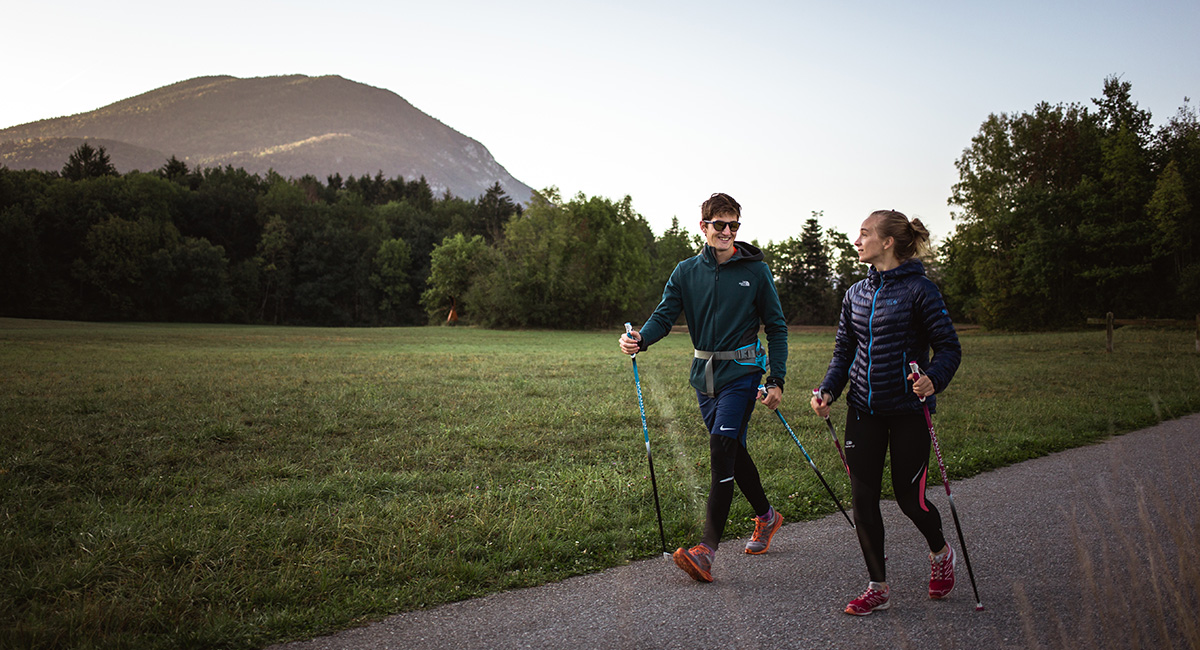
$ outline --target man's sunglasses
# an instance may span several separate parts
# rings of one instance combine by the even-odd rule
[[[740,227],[740,223],[736,221],[704,220],[702,220],[702,223],[712,226],[718,233],[723,232],[728,225],[731,232],[737,232]]]

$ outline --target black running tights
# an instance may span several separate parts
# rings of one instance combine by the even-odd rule
[[[940,515],[934,505],[924,499],[931,443],[923,412],[885,416],[875,416],[850,407],[847,414],[844,448],[851,475],[853,510],[857,533],[871,581],[886,582],[884,531],[880,502],[885,458],[890,446],[892,485],[896,501],[904,514],[914,523],[925,538],[931,552],[937,552],[945,546]]]

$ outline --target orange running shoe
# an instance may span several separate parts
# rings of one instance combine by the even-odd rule
[[[756,518],[756,522],[755,529],[750,540],[746,543],[745,553],[750,554],[763,554],[769,549],[773,536],[783,523],[783,518],[781,514],[772,509],[773,517],[770,521],[765,522]]]
[[[713,551],[703,544],[699,544],[687,550],[680,548],[672,555],[676,565],[697,581],[706,582],[712,582],[711,567],[713,556]]]

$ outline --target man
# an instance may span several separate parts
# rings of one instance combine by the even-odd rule
[[[702,542],[689,549],[679,548],[674,554],[675,563],[697,581],[712,582],[711,566],[727,521],[735,482],[756,512],[756,528],[744,552],[752,554],[765,553],[783,520],[767,499],[756,467],[746,447],[747,425],[757,399],[773,410],[781,404],[787,357],[787,328],[772,276],[760,250],[734,238],[740,226],[740,205],[727,194],[715,193],[701,205],[700,228],[707,242],[700,254],[677,264],[664,289],[662,300],[641,329],[619,339],[622,353],[635,354],[667,335],[680,313],[684,313],[695,352],[689,382],[696,389],[700,410],[709,432],[711,481]],[[765,325],[769,351],[769,366],[758,337],[760,325]],[[757,388],[765,382],[765,394]]]

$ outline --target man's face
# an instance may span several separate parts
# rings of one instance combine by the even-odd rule
[[[702,220],[700,225],[705,236],[707,244],[719,252],[723,252],[732,249],[735,237],[735,233],[729,224],[739,224],[738,218],[730,213],[723,213],[713,216],[711,224]]]

